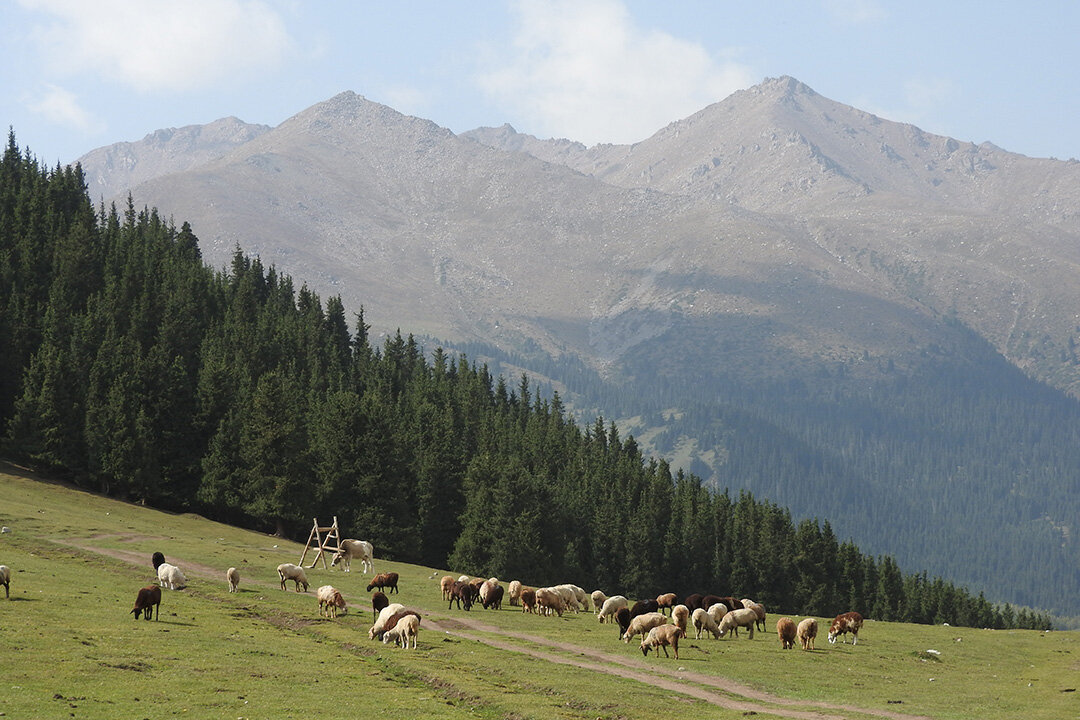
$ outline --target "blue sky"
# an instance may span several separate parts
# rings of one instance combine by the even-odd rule
[[[585,142],[632,142],[764,78],[790,74],[833,100],[964,141],[990,141],[1010,151],[1038,157],[1080,158],[1080,2],[809,0],[754,3],[743,0],[516,0],[509,2],[371,2],[361,0],[0,0],[0,122],[15,129],[17,141],[47,164],[72,161],[89,150],[116,142],[137,140],[156,129],[206,123],[225,116],[271,125],[346,89],[457,131],[509,122],[520,132]]]

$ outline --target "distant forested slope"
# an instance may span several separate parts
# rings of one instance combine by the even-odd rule
[[[0,341],[0,417],[6,429],[5,450],[11,457],[114,496],[298,537],[315,517],[337,515],[348,533],[372,539],[380,556],[543,584],[564,580],[634,596],[707,591],[752,596],[774,608],[824,616],[854,608],[873,618],[1002,627],[1047,627],[1047,616],[992,603],[940,578],[902,573],[892,556],[867,554],[850,542],[840,542],[827,521],[799,520],[774,502],[709,490],[697,479],[644,456],[635,440],[601,417],[581,426],[570,419],[558,394],[539,395],[524,375],[512,386],[466,357],[436,349],[429,359],[413,338],[397,334],[375,348],[361,314],[350,324],[338,297],[326,301],[237,249],[227,271],[205,266],[192,228],[164,221],[154,210],[92,208],[79,168],[45,169],[17,147],[12,133],[0,164]]]

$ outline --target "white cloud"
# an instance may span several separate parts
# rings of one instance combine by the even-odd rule
[[[84,109],[75,94],[61,87],[49,84],[40,95],[28,99],[26,103],[30,110],[50,123],[86,134],[90,134],[101,131],[104,126],[103,122]]]
[[[105,80],[114,79],[140,91],[185,91],[220,84],[253,69],[264,69],[280,62],[292,44],[279,13],[260,0],[186,0],[182,2],[157,0],[95,0],[19,0],[23,6],[48,16],[49,20],[34,31],[43,59],[56,71],[71,74],[90,72]]]
[[[524,119],[522,130],[536,135],[564,137],[590,144],[601,142],[627,143],[642,140],[673,120],[680,119],[754,82],[747,67],[731,62],[720,62],[698,44],[655,30],[638,28],[621,0],[522,0],[517,7],[519,23],[513,46],[514,58],[478,77],[482,89],[496,102],[502,104]]]

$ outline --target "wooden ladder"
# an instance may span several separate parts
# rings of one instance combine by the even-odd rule
[[[302,568],[309,549],[316,548],[317,552],[313,561],[309,567],[314,567],[321,558],[324,569],[328,569],[324,554],[325,550],[336,554],[340,549],[340,536],[337,517],[335,515],[331,526],[320,526],[317,518],[313,519],[313,526],[299,563]]]

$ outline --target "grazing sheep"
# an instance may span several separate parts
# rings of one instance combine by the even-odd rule
[[[4,585],[6,598],[10,600],[10,593],[9,589],[11,577],[11,571],[9,567],[5,565],[0,565],[0,584]]]
[[[501,610],[501,605],[505,590],[502,586],[496,586],[488,592],[486,598],[482,599],[481,603],[484,609],[490,609]]]
[[[762,604],[753,602],[752,600],[745,599],[741,600],[744,608],[748,608],[754,610],[757,615],[756,625],[758,630],[765,631],[766,627],[766,613],[765,608]]]
[[[390,572],[386,573],[380,573],[374,576],[372,580],[368,585],[366,589],[369,593],[373,588],[377,588],[381,591],[385,588],[389,588],[389,594],[399,592],[397,585],[399,578],[399,574],[395,572]]]
[[[806,618],[798,624],[797,631],[797,637],[801,645],[803,650],[813,650],[818,629],[818,624],[816,618]]]
[[[659,612],[659,605],[655,599],[637,601],[630,609],[631,618],[634,618],[640,615],[648,613]]]
[[[226,575],[229,591],[233,593],[237,592],[240,579],[239,571],[234,567],[230,567],[227,571]]]
[[[350,572],[351,559],[356,558],[360,560],[362,572],[373,572],[373,545],[367,541],[352,539],[344,539],[339,544],[339,549],[332,558],[331,568],[342,562],[344,572]]]
[[[418,622],[421,618],[420,614],[413,610],[405,609],[397,612],[389,616],[386,620],[381,634],[374,639],[382,639],[386,632],[390,632],[396,628],[400,622],[409,617],[415,617]]]
[[[686,633],[691,613],[689,609],[684,604],[676,604],[671,610],[671,618],[674,625],[681,628]]]
[[[723,603],[717,603],[705,608],[706,611],[713,619],[718,626],[729,610]]]
[[[668,617],[658,612],[650,612],[632,618],[628,627],[622,636],[623,641],[627,643],[636,635],[645,635],[653,628],[658,626],[667,624],[669,621]]]
[[[136,620],[140,617],[140,613],[144,613],[144,619],[150,621],[152,613],[155,620],[157,619],[161,598],[161,587],[150,585],[139,590],[137,596],[134,608],[131,610]],[[6,570],[6,567],[0,565],[0,570]]]
[[[508,594],[509,604],[512,606],[516,606],[520,605],[521,594],[524,587],[521,582],[517,580],[514,580],[509,583]]]
[[[744,608],[740,608],[728,612],[724,617],[719,626],[721,637],[729,631],[738,637],[738,627],[749,627],[749,639],[753,640],[757,616],[753,609]]]
[[[564,585],[572,591],[577,603],[581,609],[587,612],[592,611],[589,602],[591,597],[579,586],[571,584]]]
[[[307,592],[309,587],[309,583],[304,569],[292,563],[283,563],[276,568],[279,575],[281,589],[286,591],[286,581],[290,580],[294,581],[296,592],[301,592],[300,586],[303,585],[303,592]]]
[[[396,646],[400,646],[403,649],[407,649],[411,638],[413,650],[417,648],[417,639],[420,622],[420,617],[414,614],[402,617],[392,628],[388,629],[383,633],[382,642],[386,644],[393,640]]]
[[[691,611],[702,607],[702,600],[704,596],[699,593],[695,593],[686,597],[683,602]]]
[[[669,615],[674,606],[678,604],[678,599],[676,593],[666,593],[659,595],[656,599],[658,609],[662,612],[666,609]]]
[[[453,587],[455,581],[453,576],[447,575],[441,578],[440,583],[443,599],[445,601],[450,599],[450,593]]]
[[[316,595],[319,603],[320,611],[320,615],[326,617],[337,618],[339,608],[343,614],[347,611],[347,607],[342,595],[337,589],[330,585],[325,585],[318,588]]]
[[[486,609],[488,605],[487,601],[488,595],[497,587],[501,587],[498,579],[493,577],[483,582],[480,586],[478,596],[481,603]]]
[[[369,639],[381,639],[384,628],[389,618],[397,613],[405,610],[405,606],[398,603],[393,603],[382,609],[379,614],[373,625],[369,630]]]
[[[606,618],[613,617],[616,612],[621,608],[629,608],[629,603],[627,598],[621,595],[616,595],[606,599],[598,612],[597,617],[599,622],[604,623]]]
[[[863,624],[863,617],[858,613],[852,611],[836,616],[831,625],[827,640],[834,645],[837,637],[851,631],[853,637],[853,645],[857,645],[858,633]]]
[[[476,587],[467,582],[460,581],[456,581],[452,587],[448,610],[452,608],[456,601],[459,609],[470,610],[477,597],[478,591]]]
[[[519,597],[521,604],[523,613],[536,613],[537,611],[536,602],[536,592],[534,589],[527,587],[522,587]]]
[[[796,625],[790,618],[782,617],[776,622],[776,630],[783,649],[790,649],[794,647],[797,631]]]
[[[576,586],[568,584],[560,584],[562,585],[552,586],[548,589],[555,591],[562,599],[564,611],[572,611],[576,613],[580,611],[580,603],[578,597]],[[581,594],[584,595],[583,589]]]
[[[468,575],[462,575],[458,578],[458,582],[466,582],[466,583],[470,582],[470,579]]]
[[[662,647],[664,651],[665,657],[669,657],[667,650],[668,644],[674,649],[674,658],[679,660],[678,645],[679,639],[687,636],[683,629],[673,625],[661,625],[652,628],[641,642],[640,647],[644,655],[648,657],[649,649],[655,649],[657,657]]]
[[[375,591],[371,597],[373,612],[373,617],[377,617],[379,612],[390,604],[386,595],[380,591]]]
[[[561,618],[566,608],[566,603],[564,595],[557,589],[553,587],[538,588],[535,592],[537,606],[539,614],[546,615],[556,614]]]
[[[156,571],[161,564],[165,563],[165,556],[159,551],[155,551],[152,555],[152,564]]]
[[[601,590],[594,590],[590,595],[590,599],[594,608],[599,611],[608,598]]]
[[[714,618],[705,610],[701,608],[696,608],[691,615],[691,621],[695,629],[696,635],[696,639],[700,639],[706,631],[710,632],[715,638],[721,637],[719,628]]]
[[[159,565],[157,569],[157,573],[160,587],[165,587],[171,590],[176,590],[184,588],[187,583],[186,578],[179,568],[166,562]]]

